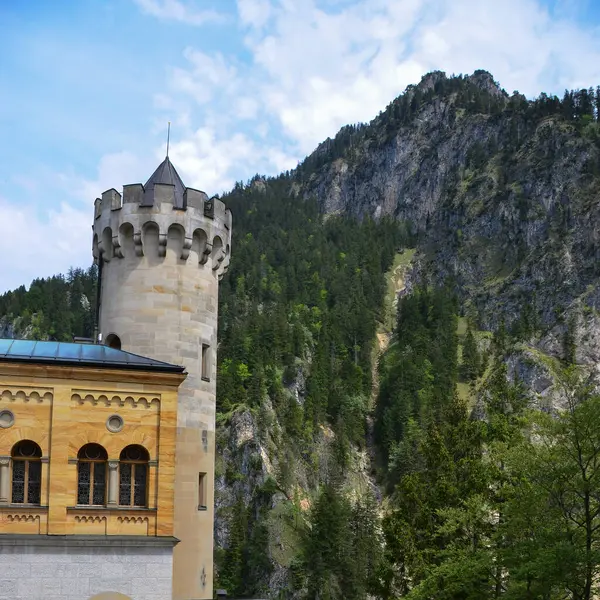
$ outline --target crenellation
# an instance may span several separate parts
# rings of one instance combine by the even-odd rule
[[[203,212],[204,208],[204,205],[209,199],[206,193],[192,188],[187,188],[184,194],[184,204],[187,208],[191,208]]]
[[[129,184],[123,186],[123,205],[131,203],[140,205],[142,203],[145,190],[143,184]]]
[[[204,192],[186,188],[187,208],[177,209],[173,206],[173,185],[155,184],[155,198],[160,204],[153,206],[140,206],[139,200],[143,198],[144,188],[140,183],[124,186],[123,204],[119,194],[113,188],[103,194],[103,199],[95,204],[95,211],[101,211],[95,215],[93,253],[96,263],[101,255],[107,263],[113,258],[122,259],[140,258],[151,255],[166,258],[170,230],[176,226],[181,233],[178,243],[178,260],[190,262],[190,256],[195,256],[199,267],[209,264],[219,279],[225,274],[229,264],[231,233],[231,213],[219,199],[211,199],[210,217],[206,217]],[[157,228],[156,240],[149,243],[145,234],[151,228]]]
[[[214,213],[215,207],[214,198],[207,200],[204,204],[204,216],[210,219],[214,219]]]
[[[217,221],[222,225],[225,221],[226,205],[220,200],[216,198],[212,198],[213,208],[213,219]]]
[[[118,191],[112,188],[102,193],[102,211],[109,210],[117,210],[121,208],[121,195]]]
[[[154,207],[162,209],[164,205],[169,205],[173,206],[175,203],[175,186],[168,184],[154,184]]]

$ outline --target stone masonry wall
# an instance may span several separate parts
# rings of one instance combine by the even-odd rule
[[[127,596],[134,600],[166,600],[172,597],[172,548],[110,548],[68,547],[56,545],[52,546],[0,546],[0,600],[88,600],[99,593],[116,592]]]

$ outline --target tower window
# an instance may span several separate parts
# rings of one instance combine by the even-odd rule
[[[202,360],[201,369],[201,376],[204,381],[210,381],[210,345],[202,343],[202,351],[201,362]]]
[[[198,510],[206,510],[207,506],[206,505],[206,473],[199,473],[198,486]]]
[[[11,453],[12,459],[12,502],[20,504],[40,504],[41,498],[41,459],[42,453],[39,445],[34,442],[27,440],[23,440],[14,446]]]
[[[121,350],[121,341],[119,337],[115,334],[112,334],[112,333],[107,336],[106,341],[106,345],[112,348],[117,350]]]
[[[141,446],[137,445],[130,445],[123,449],[120,456],[119,473],[119,505],[124,506],[147,507],[147,495],[148,468],[149,456],[147,450]]]
[[[78,480],[77,505],[90,505],[101,506],[105,505],[106,501],[107,461],[108,458],[106,450],[99,444],[91,443],[82,447],[78,454]]]

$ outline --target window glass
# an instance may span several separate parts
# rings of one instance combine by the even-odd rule
[[[41,458],[42,454],[41,449],[36,443],[30,440],[24,440],[14,445],[11,453],[12,457],[12,479],[11,483],[12,487],[11,498],[12,503],[36,504],[40,504],[41,496]]]
[[[78,459],[77,505],[88,505],[103,506],[106,502],[107,462],[108,455],[105,449],[99,444],[92,443],[84,445],[79,451]]]
[[[119,504],[122,506],[130,506],[143,507],[147,506],[148,465],[149,457],[147,450],[139,445],[132,445],[123,449],[120,456],[119,475],[120,484],[119,487]]]

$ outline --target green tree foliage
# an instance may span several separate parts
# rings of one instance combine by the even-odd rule
[[[424,428],[430,424],[439,423],[446,407],[452,403],[457,377],[457,343],[456,327],[457,321],[455,300],[447,288],[433,290],[418,288],[411,294],[401,299],[398,306],[398,320],[395,335],[395,343],[383,359],[380,369],[380,390],[377,402],[375,434],[382,458],[386,463],[393,451],[398,460],[397,448],[404,438],[411,419]],[[401,465],[396,464],[397,469],[403,470]]]
[[[447,401],[437,419],[410,418],[399,442],[393,447],[387,467],[396,484],[390,499],[391,509],[384,519],[385,554],[379,579],[379,598],[405,597],[410,600],[520,599],[553,600],[591,600],[598,592],[597,576],[600,566],[600,396],[579,384],[573,367],[565,374],[562,392],[569,406],[557,416],[529,409],[524,387],[518,382],[511,382],[501,352],[497,353],[481,392],[480,407],[484,417],[478,421],[471,419],[467,410],[456,398]],[[497,349],[502,347],[502,331]]]
[[[475,337],[470,327],[469,326],[466,333],[462,353],[462,357],[461,372],[464,379],[469,382],[477,378],[481,370],[482,362]]]
[[[378,518],[374,498],[368,493],[361,497],[353,504],[339,490],[336,485],[330,483],[324,486],[313,508],[310,521],[311,526],[304,540],[303,563],[304,585],[307,600],[364,600],[376,584],[376,577],[380,566],[381,544],[378,528]]]
[[[217,409],[222,422],[235,410],[250,409],[260,418],[267,395],[286,436],[280,450],[278,486],[291,495],[293,460],[301,460],[314,474],[314,484],[320,484],[310,445],[320,437],[323,425],[329,425],[336,435],[332,450],[333,469],[342,472],[347,466],[349,444],[365,445],[365,425],[372,384],[371,359],[377,323],[381,316],[385,287],[384,273],[390,268],[397,248],[412,242],[402,225],[388,220],[358,222],[350,218],[332,217],[323,222],[316,202],[299,200],[288,194],[289,180],[282,178],[263,182],[256,179],[245,186],[240,184],[223,199],[235,215],[234,250],[229,273],[220,284],[219,365]],[[376,567],[376,531],[379,522],[371,499],[351,503],[337,486],[327,485],[319,495],[309,520],[310,529],[301,566],[298,586],[305,589],[311,598],[365,598]],[[238,595],[257,593],[256,583],[267,573],[266,566],[250,568],[259,540],[265,543],[261,556],[268,556],[263,516],[242,519],[239,509],[230,518],[236,529],[229,548],[217,555],[219,584]],[[302,403],[287,389],[301,377],[305,380]]]
[[[70,269],[66,276],[60,275],[44,279],[37,279],[32,282],[28,291],[24,286],[0,296],[0,316],[14,324],[15,328],[12,332],[15,337],[26,335],[32,339],[52,339],[60,341],[72,341],[73,336],[93,337],[95,323],[97,271],[96,266],[86,270],[80,269]]]
[[[330,218],[323,224],[316,203],[297,200],[287,195],[288,183],[284,177],[259,186],[253,181],[247,186],[238,185],[224,200],[236,215],[235,248],[230,272],[221,284],[218,411],[225,414],[239,406],[258,408],[267,393],[272,399],[276,410],[288,433],[296,439],[311,437],[318,425],[326,422],[339,426],[341,435],[353,443],[363,443],[366,404],[371,388],[371,351],[385,291],[384,273],[392,263],[396,248],[409,240],[396,223],[384,220],[378,223],[366,220],[360,223],[348,218]],[[298,370],[309,363],[305,402],[300,406],[284,387],[295,380]]]
[[[597,575],[600,564],[600,426],[600,397],[591,390],[567,379],[564,391],[568,401],[567,409],[555,417],[542,413],[536,413],[531,417],[537,438],[535,442],[516,447],[508,455],[513,478],[503,529],[511,543],[505,548],[503,557],[509,567],[513,567],[515,575],[507,584],[509,589],[526,590],[530,595],[520,597],[568,598],[575,600],[591,600],[599,592]],[[534,596],[527,590],[539,590],[546,595]],[[515,592],[512,597],[519,597]]]

